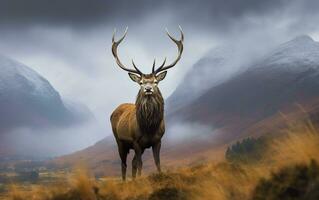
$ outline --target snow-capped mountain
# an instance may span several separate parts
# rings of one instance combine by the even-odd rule
[[[5,132],[6,130],[21,127],[25,127],[40,128],[46,126],[67,126],[77,121],[85,118],[85,116],[79,116],[78,113],[74,112],[66,107],[59,94],[46,79],[30,68],[25,65],[0,54],[0,107],[1,113],[0,120],[1,132]]]
[[[235,70],[238,69],[240,65],[236,61],[236,55],[234,50],[230,47],[219,47],[214,49],[194,64],[191,70],[186,73],[185,77],[181,83],[176,89],[172,95],[167,99],[167,104],[169,108],[170,106],[169,112],[172,112],[190,102],[213,86],[218,84],[226,80],[238,71]]]
[[[11,93],[18,92],[16,93],[27,92],[31,92],[32,95],[40,95],[44,97],[51,98],[55,98],[59,96],[59,95],[50,84],[50,83],[33,70],[25,65],[7,57],[0,55],[0,65],[1,69],[0,80],[0,91],[10,91]],[[24,89],[28,89],[27,91]]]
[[[263,62],[265,67],[283,67],[287,66],[291,70],[297,70],[301,72],[313,67],[317,67],[319,62],[319,42],[314,41],[312,38],[306,35],[302,35],[297,37],[294,39],[281,45],[276,49],[271,52],[265,59]],[[302,65],[303,67],[299,66]]]

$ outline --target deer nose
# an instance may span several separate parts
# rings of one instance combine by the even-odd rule
[[[144,92],[147,93],[152,93],[153,91],[153,90],[152,86],[148,85],[147,84],[144,88]]]
[[[145,91],[152,91],[152,87],[150,86],[146,86],[145,89]]]

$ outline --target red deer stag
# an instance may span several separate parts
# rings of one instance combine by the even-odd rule
[[[183,42],[184,36],[180,27],[181,37],[180,41],[175,39],[167,32],[167,34],[172,41],[177,45],[178,51],[178,55],[175,61],[168,65],[165,65],[166,61],[166,58],[161,66],[156,69],[154,60],[151,74],[143,74],[136,66],[132,60],[133,69],[126,68],[119,59],[117,50],[118,46],[125,37],[127,33],[127,28],[124,35],[117,41],[115,41],[115,30],[112,39],[112,52],[118,66],[122,69],[128,72],[129,77],[141,86],[137,96],[135,104],[128,103],[122,104],[114,110],[110,118],[113,132],[118,146],[119,155],[121,159],[122,175],[123,182],[126,178],[126,170],[127,166],[126,161],[129,150],[134,149],[135,153],[132,163],[132,177],[135,179],[137,171],[139,176],[141,175],[142,165],[142,155],[145,149],[152,147],[153,155],[158,172],[161,172],[160,157],[161,139],[165,132],[164,115],[164,100],[157,84],[164,79],[167,73],[167,70],[173,67],[180,60],[183,49]]]

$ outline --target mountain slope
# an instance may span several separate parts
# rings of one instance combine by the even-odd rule
[[[186,105],[195,99],[199,96],[205,93],[208,89],[225,81],[232,77],[235,74],[242,70],[245,61],[240,59],[241,55],[233,49],[235,48],[230,45],[229,46],[219,47],[215,48],[208,53],[202,58],[194,64],[192,68],[186,74],[184,78],[173,93],[166,101],[167,108],[169,108],[165,110],[169,113],[174,113],[177,109]]]
[[[83,118],[85,116],[79,116],[65,106],[58,92],[53,88],[49,82],[37,73],[28,67],[18,62],[1,55],[0,56],[0,108],[1,112],[0,123],[0,130],[2,133],[13,128],[24,127],[29,127],[38,128],[46,126],[67,126]]]
[[[211,88],[204,94],[197,99],[176,111],[176,112],[168,116],[169,119],[177,119],[188,122],[199,122],[217,128],[230,127],[237,128],[237,134],[246,127],[251,124],[270,116],[295,104],[295,103],[306,104],[319,97],[319,43],[314,41],[309,36],[300,36],[289,42],[283,44],[250,67],[249,69],[242,73],[235,76],[231,79]]]

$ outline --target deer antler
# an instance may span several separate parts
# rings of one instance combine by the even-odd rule
[[[169,65],[164,66],[166,61],[166,58],[165,58],[163,63],[159,68],[155,70],[155,64],[153,64],[152,74],[157,74],[162,71],[166,70],[175,66],[180,59],[183,51],[183,45],[184,35],[182,30],[180,26],[179,27],[181,35],[181,39],[179,40],[177,40],[170,35],[167,29],[166,30],[167,34],[172,41],[177,45],[178,49],[178,55],[174,62],[173,62]]]
[[[127,68],[123,65],[118,57],[117,52],[117,48],[118,46],[123,40],[126,37],[127,33],[128,27],[127,27],[123,36],[117,41],[115,41],[115,37],[116,29],[114,31],[112,39],[112,53],[115,59],[118,66],[122,69],[129,72],[141,75],[143,74],[136,66],[134,63],[133,59],[132,62],[134,69],[129,69]]]

